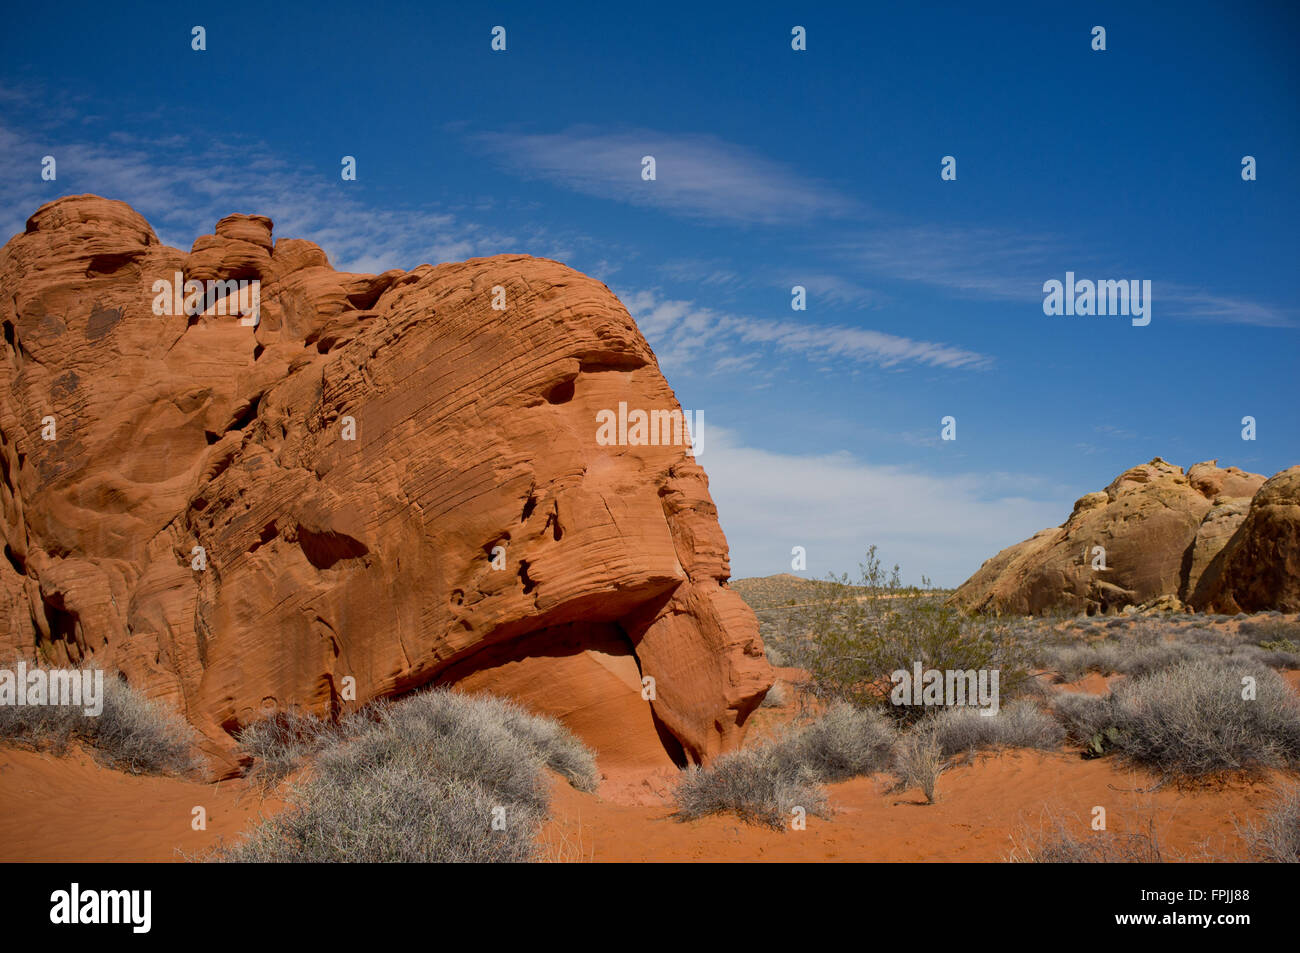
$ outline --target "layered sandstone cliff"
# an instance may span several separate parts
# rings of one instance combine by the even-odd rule
[[[620,737],[627,750],[699,761],[734,743],[771,681],[753,614],[727,586],[728,554],[703,470],[681,445],[598,446],[596,413],[618,407],[676,410],[677,402],[633,320],[604,285],[553,261],[506,255],[374,275],[336,273],[316,244],[273,237],[269,219],[232,214],[187,252],[161,245],[147,222],[124,203],[80,195],[44,205],[0,254],[0,533],[0,648],[61,663],[94,660],[177,706],[204,735],[221,771],[230,770],[231,732],[274,707],[299,704],[323,715],[439,681],[505,688],[531,706],[564,717],[603,749]],[[261,311],[252,327],[215,304],[202,314],[160,314],[155,282],[184,279],[259,281]]]

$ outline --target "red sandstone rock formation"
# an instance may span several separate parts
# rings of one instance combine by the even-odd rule
[[[231,732],[273,706],[299,704],[322,714],[440,681],[501,688],[565,719],[606,754],[702,760],[734,743],[771,681],[753,614],[730,588],[727,548],[701,467],[679,446],[598,446],[596,412],[612,408],[679,409],[652,353],[627,312],[604,285],[550,260],[507,255],[372,276],[336,272],[312,242],[272,238],[272,223],[262,216],[228,215],[188,253],[161,245],[146,221],[122,202],[81,195],[46,204],[0,252],[0,522],[6,559],[0,560],[0,645],[59,664],[94,659],[182,709],[230,771]],[[253,328],[211,306],[202,315],[155,315],[155,281],[188,278],[259,280],[261,321]],[[492,309],[495,287],[505,288],[506,310]],[[654,678],[654,700],[641,698],[645,676]],[[504,547],[504,569],[494,568],[494,547]],[[202,546],[206,569],[191,568]]]
[[[1071,516],[1060,528],[1048,529],[995,555],[955,592],[950,602],[966,610],[1035,615],[1056,610],[1091,613],[1112,611],[1164,597],[1190,600],[1218,555],[1247,521],[1247,509],[1266,478],[1231,467],[1219,469],[1216,461],[1194,464],[1187,472],[1158,458],[1120,474],[1104,491],[1087,494],[1076,502]],[[1099,568],[1095,547],[1104,549],[1104,569]],[[1251,572],[1243,568],[1233,585],[1241,585]]]

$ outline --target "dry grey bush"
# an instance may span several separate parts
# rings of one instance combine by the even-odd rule
[[[1219,657],[1195,659],[1120,682],[1109,696],[1063,695],[1054,700],[1054,710],[1066,726],[1068,737],[1098,756],[1114,749],[1132,761],[1159,771],[1167,777],[1194,779],[1218,773],[1300,766],[1300,701],[1276,672],[1260,664]],[[1245,677],[1254,679],[1255,697],[1243,698]]]
[[[1080,837],[1059,815],[1050,815],[1043,829],[1031,837],[1022,837],[1006,860],[1015,863],[1161,863],[1167,860],[1155,831],[1154,824],[1149,822],[1145,831],[1125,832],[1097,831],[1090,830]]]
[[[747,821],[783,829],[793,807],[802,807],[808,814],[825,815],[827,798],[819,785],[873,773],[888,767],[896,734],[890,720],[874,709],[862,710],[841,702],[830,707],[819,720],[763,745],[725,754],[705,768],[692,767],[683,776],[675,792],[682,817],[690,818],[731,811]]]
[[[1012,703],[994,715],[984,715],[976,707],[955,707],[942,710],[934,719],[933,728],[944,756],[951,756],[960,752],[991,748],[1028,748],[1050,750],[1057,749],[1065,738],[1065,731],[1059,722],[1032,701],[1023,699]]]
[[[437,689],[377,708],[366,718],[351,721],[339,737],[321,750],[305,779],[290,791],[288,809],[259,823],[241,843],[214,851],[213,860],[269,862],[514,862],[537,859],[537,837],[550,797],[543,767],[550,766],[584,789],[593,789],[597,780],[593,755],[553,721],[527,713],[509,701]]]
[[[920,788],[929,804],[935,803],[937,781],[950,765],[944,754],[942,746],[932,720],[917,725],[903,735],[896,748],[894,770],[898,779],[895,790],[903,790],[914,787]]]
[[[764,697],[760,707],[783,707],[789,703],[789,699],[788,692],[784,683],[778,680],[773,684]]]
[[[196,733],[183,719],[161,703],[149,700],[115,673],[105,671],[103,681],[103,710],[98,716],[85,716],[83,707],[56,705],[0,706],[0,741],[35,749],[63,753],[71,743],[78,742],[92,749],[97,759],[109,767],[135,774],[185,775],[200,769],[203,760],[195,747]]]
[[[1280,863],[1300,863],[1300,785],[1288,783],[1277,792],[1273,804],[1260,822],[1237,826],[1246,843],[1251,857],[1255,861]]]
[[[802,808],[807,814],[825,816],[827,809],[826,795],[810,768],[784,759],[773,745],[732,751],[718,757],[707,768],[691,767],[684,773],[675,791],[680,816],[689,819],[720,813],[733,813],[747,822],[782,830],[795,808]]]

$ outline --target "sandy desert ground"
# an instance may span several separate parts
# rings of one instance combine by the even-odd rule
[[[557,774],[550,774],[551,814],[538,835],[538,859],[555,862],[826,861],[939,862],[956,861],[997,862],[1025,858],[1026,850],[1062,827],[1084,838],[1094,806],[1106,806],[1109,830],[1121,837],[1154,838],[1165,861],[1225,861],[1250,859],[1240,828],[1261,818],[1287,776],[1275,770],[1182,783],[1160,783],[1159,776],[1111,757],[1085,759],[1077,747],[1064,745],[1058,750],[993,750],[960,755],[939,779],[937,802],[928,805],[918,789],[898,789],[888,771],[827,785],[831,815],[808,818],[806,830],[771,830],[727,814],[684,820],[672,797],[679,770],[660,759],[601,758],[601,785],[593,792],[578,791]],[[183,861],[202,857],[212,847],[237,841],[253,821],[285,809],[284,789],[296,775],[269,790],[251,779],[236,778],[214,783],[124,773],[101,765],[90,752],[75,748],[64,755],[0,745],[0,861]],[[808,673],[788,666],[777,670],[785,704],[760,707],[751,718],[746,746],[760,745],[820,706],[797,689]],[[821,586],[790,577],[738,581],[762,617],[788,607],[803,592]],[[1093,674],[1051,686],[1051,691],[1103,694],[1126,676]],[[585,737],[598,750],[618,751],[619,737]],[[192,830],[193,810],[206,809],[207,830]],[[1292,691],[1300,691],[1300,670],[1282,672]],[[1219,626],[1228,631],[1241,623],[1224,619]]]

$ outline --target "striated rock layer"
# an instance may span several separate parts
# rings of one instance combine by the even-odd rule
[[[63,664],[93,659],[181,709],[205,737],[222,770],[233,770],[231,732],[275,707],[299,704],[322,715],[440,681],[507,690],[534,708],[559,714],[602,749],[700,761],[735,743],[771,681],[753,614],[728,586],[728,553],[703,471],[682,445],[602,446],[596,442],[596,414],[619,406],[677,411],[678,404],[632,318],[604,285],[553,261],[506,255],[374,275],[338,273],[310,241],[272,238],[272,222],[263,216],[229,215],[187,252],[161,245],[146,220],[122,202],[81,195],[48,203],[0,252],[0,532],[0,649]],[[201,315],[155,314],[155,281],[259,280],[261,320],[252,328],[214,304]]]
[[[1197,608],[1233,605],[1237,593],[1255,610],[1296,605],[1298,546],[1297,467],[1269,479],[1233,467],[1219,468],[1216,461],[1195,464],[1186,471],[1159,458],[1121,473],[1105,490],[1080,497],[1067,521],[994,555],[949,600],[967,611],[1034,615],[1054,611],[1099,613],[1162,600],[1163,605],[1189,604]]]

